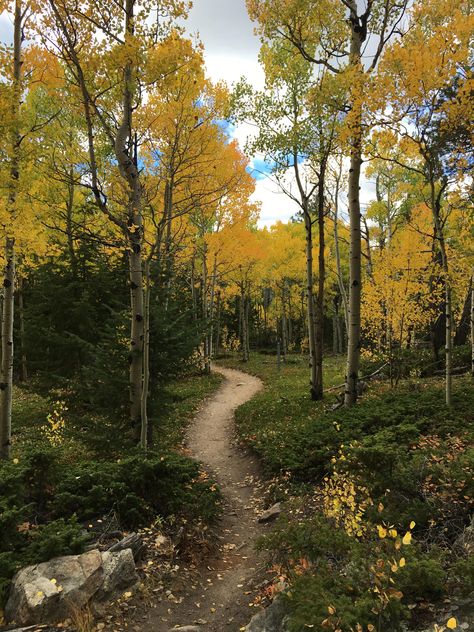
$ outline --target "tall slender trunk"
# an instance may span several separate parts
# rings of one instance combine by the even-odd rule
[[[304,218],[306,242],[306,279],[307,289],[306,293],[307,299],[307,315],[309,356],[310,368],[310,393],[313,400],[317,400],[317,392],[316,388],[317,380],[317,374],[316,359],[317,355],[316,348],[315,319],[315,311],[313,287],[314,286],[313,267],[313,250],[312,223],[309,208],[307,200],[304,205]]]
[[[143,323],[144,329],[143,352],[143,381],[141,401],[141,427],[140,444],[142,449],[146,451],[150,440],[152,436],[149,426],[147,410],[147,403],[149,391],[150,373],[150,296],[151,292],[150,283],[150,260],[147,259],[144,266],[144,276],[145,280],[144,289],[144,312]]]
[[[193,316],[193,320],[197,323],[199,317],[198,312],[198,299],[196,289],[195,261],[196,254],[194,251],[191,262],[191,290],[192,296]]]
[[[205,323],[204,351],[203,364],[205,373],[209,374],[211,370],[210,345],[210,334],[209,330],[210,326],[209,310],[208,287],[207,255],[207,250],[204,244],[202,255],[202,306],[203,316]]]
[[[361,88],[357,79],[362,72],[361,63],[361,53],[364,36],[357,17],[357,10],[355,10],[355,17],[351,16],[350,66],[356,71],[351,93],[351,115],[353,119],[351,123],[351,151],[348,184],[348,200],[350,223],[350,267],[348,341],[345,394],[344,403],[346,407],[356,404],[358,392],[357,388],[360,359],[360,322],[361,300],[361,222],[360,199],[360,177],[362,158],[361,148],[362,142],[362,113],[361,98],[357,91]]]
[[[217,272],[217,253],[214,257],[213,269],[211,279],[209,307],[209,358],[211,362],[214,357],[215,352],[214,347],[214,340],[215,318],[214,314],[215,310],[216,294]]]
[[[249,325],[250,305],[250,298],[247,294],[244,301],[244,313],[245,331],[246,353],[246,361],[248,361],[250,356],[250,329]]]
[[[318,185],[318,202],[317,206],[318,218],[318,235],[319,239],[318,250],[318,290],[316,299],[315,322],[315,381],[313,385],[312,398],[318,400],[323,398],[323,352],[324,330],[324,302],[325,280],[325,261],[324,257],[325,243],[325,203],[324,196],[326,165],[326,158],[321,161]]]
[[[122,97],[122,120],[115,137],[115,151],[120,173],[128,185],[129,192],[128,225],[127,235],[129,243],[129,268],[131,319],[129,367],[130,401],[130,418],[136,440],[140,442],[141,434],[143,371],[144,311],[142,246],[143,242],[142,192],[137,161],[137,151],[136,140],[132,143],[132,114],[134,109],[135,85],[134,69],[131,61],[124,66],[124,83]],[[125,36],[126,44],[134,35],[134,14],[135,0],[125,0]],[[131,155],[131,144],[134,145],[134,155]]]
[[[336,311],[333,314],[332,318],[333,332],[333,354],[337,356],[339,345],[338,334],[338,330],[337,325],[338,315]]]
[[[5,247],[5,255],[6,263],[4,273],[4,293],[2,319],[2,331],[1,335],[2,343],[0,398],[0,458],[8,459],[10,455],[12,402],[13,370],[13,340],[14,306],[15,261],[14,238],[6,238]]]
[[[166,225],[165,232],[165,285],[164,309],[166,313],[169,308],[169,301],[170,297],[174,262],[173,263],[172,242],[172,218],[173,196],[173,182],[167,179],[165,187],[165,221]]]
[[[215,347],[215,354],[218,355],[220,347],[220,339],[221,317],[221,293],[218,289],[217,294],[216,319],[216,324]]]
[[[129,257],[130,291],[131,318],[129,368],[130,400],[130,419],[137,441],[141,436],[141,418],[143,406],[142,398],[143,376],[144,319],[143,273],[142,267],[141,244],[134,242],[132,234],[131,245],[131,251]]]
[[[249,360],[249,334],[248,330],[249,322],[249,313],[248,298],[246,294],[244,286],[241,287],[240,306],[242,333],[241,346],[242,344],[242,358],[245,363]]]
[[[341,354],[344,352],[344,341],[343,328],[343,324],[342,320],[340,316],[338,316],[337,319],[336,324],[338,332],[338,353]]]
[[[452,302],[451,285],[449,275],[449,267],[443,225],[441,219],[441,192],[436,196],[435,183],[430,163],[430,177],[431,203],[434,227],[438,243],[444,277],[445,291],[445,401],[447,406],[452,406]]]
[[[73,224],[74,193],[74,172],[72,168],[68,175],[68,195],[66,203],[66,228],[69,257],[72,272],[75,281],[77,281],[78,275],[78,271],[77,258],[74,245]]]
[[[286,286],[284,282],[281,292],[282,311],[281,322],[281,327],[282,353],[285,357],[287,353],[288,344],[287,333],[287,325],[286,302]]]
[[[14,357],[13,340],[14,312],[15,276],[15,240],[13,236],[7,234],[5,241],[5,263],[3,287],[4,287],[1,333],[2,346],[0,388],[0,459],[6,459],[10,458],[12,415],[13,361]],[[12,227],[15,221],[19,174],[20,152],[20,134],[19,123],[21,96],[21,77],[22,11],[21,0],[16,0],[14,16],[13,76],[12,122],[10,176],[8,204],[8,212]]]

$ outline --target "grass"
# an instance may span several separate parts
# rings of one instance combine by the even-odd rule
[[[217,374],[208,375],[197,373],[189,374],[185,375],[167,385],[151,398],[149,414],[151,421],[154,425],[155,443],[160,450],[171,450],[181,443],[188,423],[203,400],[215,392],[223,379]],[[79,411],[71,409],[66,412],[63,451],[69,452],[74,461],[83,458],[117,458],[125,451],[133,449],[133,445],[122,432],[117,432],[116,420],[102,415],[85,415]],[[13,396],[12,424],[13,428],[12,458],[20,458],[23,450],[43,439],[42,428],[46,423],[46,418],[55,408],[56,397],[46,397],[37,393],[29,386],[15,386]]]

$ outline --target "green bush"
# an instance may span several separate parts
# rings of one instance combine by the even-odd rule
[[[199,482],[199,465],[194,461],[173,453],[160,454],[150,453],[145,457],[141,455],[134,456],[115,462],[99,462],[85,463],[70,469],[58,483],[54,500],[51,504],[52,513],[56,516],[74,513],[81,519],[88,519],[106,514],[112,510],[116,511],[122,524],[129,529],[145,525],[158,515],[165,517],[183,512],[190,517],[211,520],[217,516],[219,495],[217,491],[212,491],[210,482]]]
[[[29,542],[22,556],[24,562],[31,564],[37,563],[41,561],[48,560],[61,555],[72,555],[81,553],[84,549],[85,544],[90,540],[89,535],[78,522],[76,516],[74,516],[66,520],[63,518],[49,522],[35,529],[31,529],[29,535]]]
[[[113,462],[86,461],[75,465],[61,461],[61,452],[46,446],[27,450],[20,460],[0,463],[0,606],[6,595],[7,588],[13,574],[20,566],[43,561],[55,556],[80,552],[88,538],[81,523],[92,518],[100,518],[112,511],[116,512],[123,527],[133,529],[147,525],[158,516],[165,518],[174,515],[190,520],[213,521],[219,513],[220,494],[212,482],[201,476],[198,462],[171,452],[138,454]]]
[[[443,557],[438,549],[434,548],[427,554],[420,554],[413,547],[412,555],[408,556],[406,566],[399,571],[397,580],[406,600],[413,601],[417,600],[434,601],[438,600],[446,594],[446,571],[443,565]]]
[[[322,629],[322,622],[331,615],[335,626],[327,629],[355,630],[358,623],[366,629],[368,624],[382,624],[379,629],[397,630],[405,617],[405,609],[398,598],[392,599],[382,609],[379,594],[374,589],[378,586],[375,571],[379,559],[385,559],[385,573],[388,568],[387,560],[393,555],[393,550],[385,551],[383,546],[390,547],[390,542],[375,542],[371,540],[361,540],[351,537],[320,514],[306,519],[280,520],[274,532],[261,540],[260,547],[271,552],[273,558],[280,566],[279,574],[285,574],[290,585],[284,596],[290,614],[290,631],[298,632],[312,625],[316,629]],[[391,586],[388,577],[383,581],[389,591]]]

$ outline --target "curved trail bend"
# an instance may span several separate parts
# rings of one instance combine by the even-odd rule
[[[234,428],[234,410],[253,397],[262,387],[262,382],[257,378],[237,370],[215,367],[215,371],[223,375],[225,380],[216,393],[204,403],[188,432],[187,443],[193,457],[202,462],[208,468],[219,485],[224,499],[223,517],[220,522],[218,533],[220,555],[208,562],[208,566],[191,586],[184,588],[180,595],[181,603],[169,604],[167,611],[153,621],[154,625],[146,628],[149,632],[166,632],[176,626],[196,626],[203,632],[237,631],[249,621],[254,612],[249,603],[255,585],[259,580],[259,567],[264,566],[258,559],[254,550],[255,539],[263,532],[263,527],[258,523],[259,503],[262,494],[259,488],[259,470],[256,458],[248,455],[235,445]]]

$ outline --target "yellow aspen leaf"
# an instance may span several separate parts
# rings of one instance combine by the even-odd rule
[[[408,531],[403,538],[402,542],[403,542],[404,545],[408,545],[411,544],[412,538],[411,532]]]
[[[410,525],[410,529],[414,529],[414,528],[416,525],[417,524],[413,521],[411,521]]]
[[[329,614],[334,615],[336,611],[336,608],[332,606],[328,606],[328,610]]]
[[[406,562],[405,558],[403,556],[399,561],[399,567],[402,568],[405,566]]]
[[[453,629],[457,628],[457,622],[456,618],[452,617],[447,621],[446,625],[448,629]]]
[[[386,538],[387,534],[387,530],[381,525],[377,525],[378,533],[379,537],[382,539]]]

